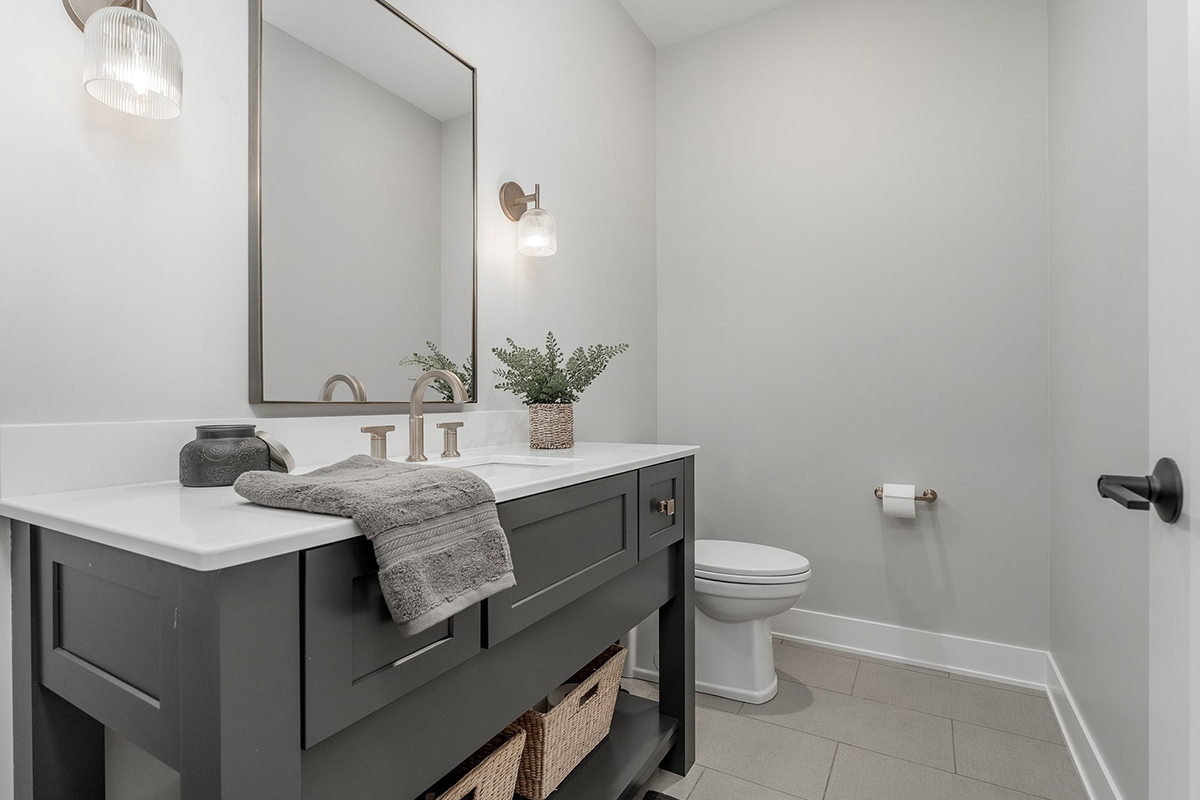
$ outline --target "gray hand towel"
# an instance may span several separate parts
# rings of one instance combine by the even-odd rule
[[[508,542],[499,521],[493,491],[484,480],[465,470],[397,463],[360,454],[301,476],[259,471],[243,473],[233,485],[236,492],[252,502],[267,506],[352,517],[373,544],[382,590],[394,621],[404,635],[413,635],[498,592],[516,585]]]

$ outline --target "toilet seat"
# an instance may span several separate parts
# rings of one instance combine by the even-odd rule
[[[707,580],[748,585],[791,584],[807,581],[811,572],[808,558],[787,550],[745,542],[721,540],[697,540],[695,544],[695,577]]]
[[[793,575],[758,576],[730,575],[706,570],[696,569],[695,577],[701,579],[723,583],[746,585],[768,585],[791,584],[803,582],[809,579],[811,572],[807,571]]]

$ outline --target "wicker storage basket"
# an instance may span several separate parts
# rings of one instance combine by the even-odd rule
[[[545,800],[580,762],[608,735],[620,686],[620,679],[626,655],[625,647],[613,645],[577,673],[571,680],[580,683],[561,703],[545,714],[530,709],[514,723],[528,733],[516,786],[517,793],[531,800]]]
[[[469,758],[452,773],[452,778],[458,778],[453,785],[438,796],[437,800],[463,800],[469,796],[474,800],[512,800],[522,755],[527,736],[525,731],[515,724],[509,726]]]
[[[530,428],[530,445],[532,449],[567,449],[574,447],[573,428],[573,404],[529,404]]]

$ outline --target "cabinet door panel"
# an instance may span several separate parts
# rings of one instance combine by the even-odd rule
[[[637,479],[631,472],[504,503],[499,506],[500,519],[511,546],[517,585],[485,601],[485,643],[489,648],[591,591],[637,563],[636,516]]]
[[[305,643],[304,682],[304,747],[310,747],[458,665],[480,652],[480,605],[474,605],[437,626],[413,636],[402,636],[393,623],[378,584],[377,568],[371,545],[366,539],[354,539],[304,552]]]
[[[53,531],[35,528],[36,546],[33,551],[38,562],[41,683],[81,709],[96,717],[172,768],[179,767],[179,691],[178,642],[179,568],[159,561]]]
[[[682,538],[684,534],[686,507],[684,491],[684,462],[680,460],[645,468],[639,471],[639,558],[644,559]]]

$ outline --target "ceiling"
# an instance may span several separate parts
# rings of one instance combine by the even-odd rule
[[[263,21],[278,28],[312,48],[356,72],[442,122],[472,111],[473,100],[472,72],[414,28],[373,0],[263,0]]]
[[[795,0],[619,0],[657,49],[734,23],[773,9],[792,4]]]

